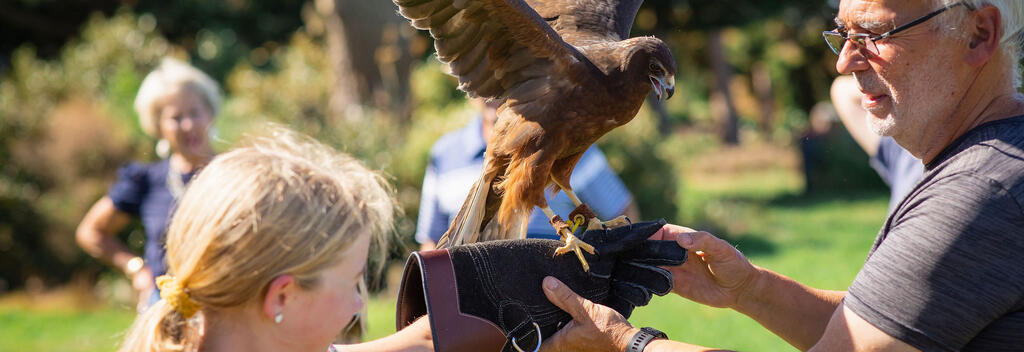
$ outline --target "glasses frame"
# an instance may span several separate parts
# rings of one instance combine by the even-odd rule
[[[873,54],[877,55],[878,53],[876,42],[887,38],[925,22],[930,19],[948,10],[957,6],[964,6],[971,11],[975,10],[974,5],[961,1],[954,4],[946,6],[934,11],[903,25],[899,26],[894,29],[876,36],[864,33],[850,33],[842,32],[843,27],[838,27],[831,31],[824,31],[822,34],[828,46],[835,54],[840,55],[844,46],[847,41],[853,41],[858,49],[866,49]],[[837,49],[829,40],[829,36],[843,38],[843,44]],[[868,43],[876,49],[872,50],[868,47]]]

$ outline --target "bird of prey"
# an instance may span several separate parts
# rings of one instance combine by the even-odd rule
[[[545,190],[563,190],[581,211],[585,207],[570,187],[569,180],[574,167],[588,147],[609,131],[632,120],[652,89],[660,100],[670,98],[674,90],[675,63],[667,44],[654,37],[627,37],[641,0],[392,0],[417,29],[428,30],[434,39],[437,56],[459,80],[459,88],[469,95],[502,102],[497,111],[498,117],[486,150],[483,170],[448,230],[438,243],[439,248],[479,241],[524,237],[529,217],[534,205],[543,210],[565,243],[556,253],[576,252],[585,270],[590,269],[581,251],[594,253],[592,247],[572,235],[579,222],[568,224],[550,209],[545,198]],[[588,227],[600,224],[587,220]]]

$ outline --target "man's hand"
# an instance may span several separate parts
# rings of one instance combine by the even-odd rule
[[[674,240],[682,247],[688,250],[690,260],[680,266],[665,268],[672,272],[674,279],[674,292],[679,295],[705,305],[726,308],[735,308],[744,296],[756,282],[760,275],[758,268],[751,264],[744,255],[727,242],[706,232],[693,230],[685,227],[670,224],[665,226],[650,238],[656,240]]]
[[[638,330],[630,325],[628,321],[620,314],[611,308],[594,303],[578,295],[565,285],[553,277],[546,277],[543,282],[544,293],[551,302],[572,316],[573,320],[556,333],[542,343],[541,351],[624,351],[631,338]]]

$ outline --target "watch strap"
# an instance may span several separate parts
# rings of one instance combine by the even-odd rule
[[[653,328],[647,327],[643,327],[636,333],[635,333],[625,351],[626,352],[642,352],[646,346],[652,341],[656,339],[667,339],[667,335],[663,332]]]

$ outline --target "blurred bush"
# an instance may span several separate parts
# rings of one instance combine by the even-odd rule
[[[37,277],[46,282],[65,282],[74,273],[96,274],[98,268],[75,245],[73,232],[83,214],[105,191],[117,166],[129,159],[151,159],[152,143],[142,133],[130,108],[142,76],[162,57],[173,52],[171,46],[141,19],[123,11],[112,17],[93,16],[83,28],[80,39],[69,42],[56,59],[48,61],[37,58],[32,46],[23,46],[12,54],[12,68],[0,83],[0,166],[0,214],[7,214],[0,222],[0,245],[0,257],[4,257],[2,286],[15,287],[22,285],[29,277]],[[120,236],[127,238],[135,228],[130,228]]]

